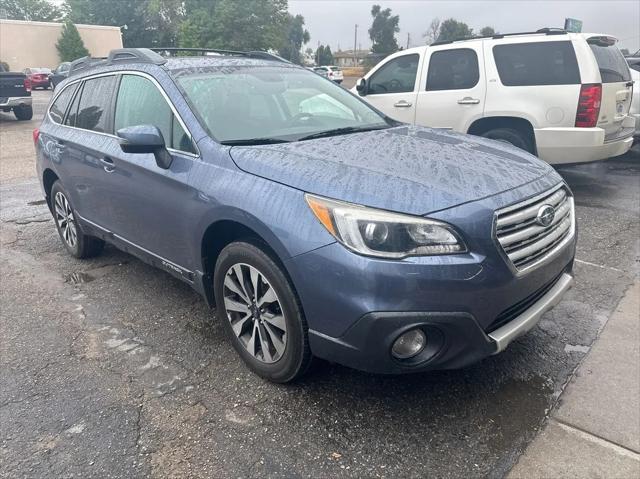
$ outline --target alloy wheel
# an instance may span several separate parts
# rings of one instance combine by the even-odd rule
[[[77,229],[74,215],[69,203],[64,194],[58,191],[55,196],[54,202],[55,216],[57,225],[66,244],[71,248],[75,248],[77,243]]]
[[[256,359],[265,363],[273,363],[279,360],[285,352],[287,337],[287,331],[285,317],[281,304],[273,287],[262,273],[253,266],[242,263],[237,263],[229,268],[224,278],[224,303],[228,319],[235,335],[246,350]]]

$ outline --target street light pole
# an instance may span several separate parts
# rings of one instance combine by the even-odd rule
[[[354,44],[354,67],[357,67],[358,65],[357,54],[357,34],[358,26],[359,25],[355,24]]]

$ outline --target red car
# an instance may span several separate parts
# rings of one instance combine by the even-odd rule
[[[33,89],[41,88],[46,89],[50,88],[51,84],[50,80],[51,70],[47,68],[26,68],[23,72],[27,77],[30,81]]]

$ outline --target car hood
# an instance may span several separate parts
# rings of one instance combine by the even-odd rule
[[[440,130],[408,126],[402,126],[387,129],[305,141],[259,146],[233,146],[230,155],[239,168],[245,171],[310,193],[354,203],[406,213],[422,215],[504,192],[532,181],[553,171],[550,166],[533,156],[512,146],[487,139]]]

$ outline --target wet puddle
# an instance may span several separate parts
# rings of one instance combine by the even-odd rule
[[[31,201],[26,204],[29,206],[37,206],[46,204],[46,200],[44,199],[41,200]]]

